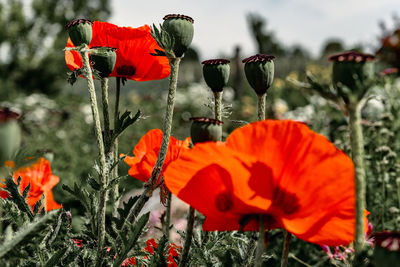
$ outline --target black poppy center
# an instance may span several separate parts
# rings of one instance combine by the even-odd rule
[[[134,66],[128,65],[123,65],[118,67],[117,67],[116,71],[118,76],[124,77],[128,77],[133,76],[136,72],[136,68]]]

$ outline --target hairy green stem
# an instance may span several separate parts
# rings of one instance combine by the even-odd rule
[[[190,207],[189,210],[187,222],[186,232],[186,236],[185,240],[182,254],[180,264],[179,262],[179,267],[183,267],[187,266],[189,258],[189,253],[193,235],[194,222],[195,216],[195,209],[192,207]]]
[[[291,233],[287,232],[289,231],[284,230],[285,232],[285,240],[284,240],[282,256],[281,261],[281,267],[287,267],[288,265],[289,248],[291,236]]]
[[[257,245],[256,255],[255,262],[255,266],[257,267],[261,267],[262,265],[262,255],[264,251],[264,240],[265,230],[264,221],[264,217],[261,213],[259,216],[259,233]]]
[[[166,207],[166,212],[164,224],[163,226],[164,234],[167,240],[169,241],[170,230],[171,212],[172,196],[171,192],[168,192]]]
[[[265,93],[261,95],[257,95],[258,99],[258,111],[257,113],[258,117],[258,121],[265,120],[266,108],[266,93]]]
[[[108,82],[109,80],[106,76],[105,78],[101,78],[102,99],[103,112],[104,130],[104,142],[106,157],[108,157],[107,153],[110,153],[111,149],[110,141],[111,137],[110,132],[110,126],[109,109],[109,105],[108,100],[109,102],[108,91]]]
[[[115,130],[117,126],[117,122],[119,118],[119,107],[120,95],[121,79],[120,77],[116,77],[116,88],[114,116],[114,130]],[[117,210],[119,206],[119,184],[117,183],[113,189],[111,193],[112,195],[113,211],[112,212],[113,216],[117,216]],[[119,159],[118,142],[118,138],[117,136],[114,140],[113,148],[114,154],[114,162],[117,162]],[[118,165],[114,167],[113,174],[113,178],[117,178],[118,176]]]
[[[222,92],[213,92],[214,96],[214,109],[215,119],[220,120],[221,122],[222,118]]]
[[[167,151],[171,132],[175,95],[176,91],[178,74],[179,70],[179,66],[181,58],[170,58],[171,72],[169,83],[169,88],[167,100],[167,104],[163,127],[163,136],[160,151],[156,163],[154,167],[151,175],[149,179],[148,186],[146,186],[142,194],[136,203],[134,207],[130,211],[125,221],[124,226],[139,214],[147,200],[152,194],[153,190],[153,186],[157,181],[160,175]]]
[[[96,259],[96,266],[101,266],[103,259],[103,251],[105,235],[105,214],[106,192],[104,191],[106,180],[106,161],[105,152],[98,109],[94,83],[93,80],[93,76],[89,60],[88,51],[86,46],[81,53],[83,64],[86,74],[91,105],[92,113],[94,121],[94,127],[100,154],[101,185],[102,189],[100,192],[99,204],[98,217],[97,215],[98,225],[98,244]]]
[[[352,158],[355,166],[355,175],[356,197],[356,218],[355,241],[354,247],[355,249],[355,253],[358,254],[361,252],[365,240],[364,231],[364,211],[366,207],[365,200],[365,177],[366,177],[364,165],[364,155],[363,136],[361,122],[361,112],[362,104],[358,102],[348,104],[349,120],[350,138],[352,154]]]

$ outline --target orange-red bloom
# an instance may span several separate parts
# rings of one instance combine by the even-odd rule
[[[165,183],[170,191],[205,215],[204,230],[212,231],[237,230],[244,224],[244,230],[258,230],[258,215],[264,215],[265,229],[283,228],[305,241],[332,246],[350,243],[354,239],[355,219],[355,199],[354,168],[352,160],[324,137],[310,130],[305,124],[292,121],[279,121],[267,120],[250,124],[236,130],[230,135],[225,143],[204,143],[196,144],[193,149],[183,152],[178,159],[170,164],[164,173]]]
[[[153,56],[149,53],[155,53],[155,49],[162,50],[151,35],[151,28],[147,25],[138,28],[126,27],[122,27],[106,22],[94,21],[92,28],[93,36],[89,47],[97,47],[101,46],[117,48],[117,60],[113,71],[109,77],[123,77],[138,81],[144,81],[162,79],[167,77],[170,73],[169,61],[166,57],[158,56]],[[65,51],[65,59],[68,67],[72,70],[83,67],[82,60],[80,54],[75,51]],[[67,47],[74,47],[72,41],[68,39]]]
[[[61,205],[56,202],[53,197],[52,189],[59,181],[59,177],[52,174],[50,165],[49,161],[44,158],[39,158],[36,162],[29,166],[20,168],[13,172],[14,181],[16,182],[19,176],[20,178],[21,176],[20,189],[21,194],[25,188],[30,184],[30,189],[28,195],[26,199],[28,204],[33,208],[36,202],[40,200],[44,193],[45,199],[44,205],[47,211],[55,209],[61,208]],[[5,198],[9,197],[8,193],[0,190],[0,197]],[[4,188],[5,186],[0,184],[0,186]]]
[[[128,172],[129,175],[144,182],[148,181],[151,175],[153,169],[158,157],[162,141],[163,132],[159,129],[151,130],[143,136],[135,147],[133,151],[134,157],[127,156],[124,161],[131,167]],[[177,159],[181,152],[189,148],[190,138],[187,138],[183,141],[177,139],[171,136],[170,139],[168,149],[164,163],[163,170],[174,160]]]

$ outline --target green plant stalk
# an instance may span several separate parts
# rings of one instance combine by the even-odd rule
[[[365,200],[365,177],[366,177],[364,165],[364,149],[363,136],[361,122],[361,110],[362,106],[361,102],[354,101],[347,105],[349,114],[349,120],[350,138],[352,154],[352,158],[355,166],[355,176],[356,198],[356,218],[355,241],[354,246],[356,255],[360,253],[363,247],[365,239],[364,232],[364,211],[366,207]]]
[[[103,112],[104,130],[104,144],[106,157],[106,161],[109,156],[108,154],[111,152],[111,147],[110,142],[111,138],[110,129],[109,106],[108,87],[108,82],[109,80],[106,76],[105,78],[101,78],[102,99]]]
[[[168,192],[166,207],[166,211],[165,222],[163,226],[164,234],[165,238],[166,236],[167,241],[169,241],[170,231],[171,212],[172,196],[171,192]]]
[[[259,234],[258,238],[256,254],[255,261],[255,266],[257,267],[261,267],[262,265],[262,255],[264,251],[264,238],[265,232],[264,217],[261,213],[259,216]]]
[[[291,233],[287,232],[289,231],[284,230],[285,232],[285,240],[284,240],[282,256],[281,261],[281,267],[287,267],[288,265],[289,248],[291,236]]]
[[[261,95],[257,95],[258,99],[258,111],[257,113],[258,117],[258,121],[260,121],[265,120],[266,100],[266,93],[265,93]]]
[[[182,253],[181,259],[179,263],[179,267],[183,267],[187,266],[189,257],[189,253],[193,235],[193,231],[195,214],[195,209],[192,207],[189,208],[189,209],[187,225],[186,230],[186,236]]]
[[[106,178],[106,161],[105,152],[98,109],[94,83],[93,81],[93,77],[88,54],[89,52],[86,45],[81,52],[82,59],[84,68],[85,68],[91,105],[92,113],[94,121],[94,126],[97,142],[99,148],[100,158],[101,180],[102,190],[100,191],[99,204],[100,205],[97,218],[98,222],[98,244],[96,259],[96,266],[101,266],[103,258],[103,251],[105,236],[105,212],[106,192],[102,189],[105,188]]]
[[[221,121],[222,119],[222,92],[213,92],[214,96],[214,109],[215,119]]]
[[[178,58],[169,58],[171,67],[171,74],[169,82],[169,90],[167,100],[167,104],[163,127],[163,135],[162,142],[159,154],[148,183],[135,205],[130,211],[126,219],[123,227],[125,227],[126,223],[132,221],[133,218],[136,218],[142,209],[146,202],[152,194],[153,190],[152,186],[154,185],[160,175],[167,151],[171,132],[175,96],[176,92],[178,75],[181,58],[177,57]]]
[[[120,77],[116,77],[116,88],[114,116],[114,128],[115,130],[117,126],[117,122],[119,118],[119,105],[120,95],[121,79]],[[112,191],[112,196],[113,210],[112,212],[113,216],[117,216],[117,210],[119,206],[119,186],[120,185],[116,184]],[[114,140],[113,148],[114,154],[114,162],[117,162],[119,159],[118,142],[118,138],[117,136]],[[117,178],[118,176],[118,165],[114,167],[113,174],[113,178]]]

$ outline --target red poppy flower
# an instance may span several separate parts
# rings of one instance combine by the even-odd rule
[[[163,132],[158,129],[151,130],[143,136],[135,147],[133,151],[134,157],[127,156],[124,161],[131,167],[128,172],[129,175],[144,182],[148,181],[151,175],[153,169],[158,157],[162,141]],[[170,139],[167,154],[164,162],[163,169],[165,169],[173,160],[177,159],[182,151],[189,148],[190,138],[187,138],[183,141],[177,139],[171,136]]]
[[[21,193],[30,183],[30,189],[28,195],[26,199],[28,204],[33,208],[36,202],[40,200],[43,194],[45,195],[45,203],[44,205],[47,211],[61,208],[61,205],[56,202],[53,197],[52,189],[59,181],[59,177],[52,174],[49,161],[44,158],[39,158],[36,162],[29,166],[20,168],[13,172],[14,181],[16,182],[19,176],[21,177],[20,188]],[[9,196],[8,193],[6,194],[2,194],[0,195],[3,199]]]
[[[92,40],[89,47],[97,47],[101,46],[117,48],[117,57],[116,64],[113,71],[109,77],[123,77],[138,81],[144,81],[162,79],[167,77],[170,73],[169,59],[161,56],[153,56],[149,53],[155,53],[155,49],[162,50],[152,36],[150,27],[146,25],[138,28],[122,27],[106,22],[94,21],[92,28]],[[68,67],[72,70],[83,67],[82,60],[80,54],[75,51],[65,51],[65,59]],[[68,39],[67,47],[74,47],[72,41]]]
[[[204,143],[196,144],[193,149],[183,152],[178,159],[170,164],[164,173],[165,183],[170,191],[205,215],[204,230],[212,231],[239,230],[245,224],[244,230],[258,231],[258,215],[264,215],[265,229],[283,228],[305,241],[332,246],[350,243],[354,239],[355,219],[355,199],[354,168],[352,160],[324,137],[310,130],[305,124],[292,121],[279,121],[267,120],[250,124],[236,130],[230,135],[225,143]]]

